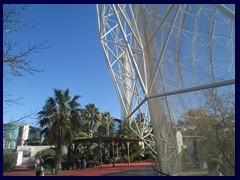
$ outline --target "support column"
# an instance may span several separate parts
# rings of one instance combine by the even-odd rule
[[[121,151],[121,162],[122,164],[125,160],[123,154],[124,156],[123,151]],[[121,149],[123,149],[124,144],[123,143],[122,141],[121,143]]]
[[[113,167],[115,167],[115,161],[114,148],[115,143],[116,142],[112,141],[112,149],[113,157],[112,155],[113,159]]]
[[[139,164],[141,161],[141,145],[142,144],[138,143],[139,147]]]
[[[130,153],[129,149],[130,141],[126,141],[127,147],[127,153],[128,165],[130,165]]]
[[[116,144],[116,156],[118,159],[119,154],[118,153],[118,141]]]

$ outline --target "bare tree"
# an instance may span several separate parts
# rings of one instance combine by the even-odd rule
[[[27,7],[27,5],[23,5],[23,6],[18,8],[13,5],[4,5],[3,8],[3,32],[4,34],[3,39],[4,37],[3,46],[3,61],[4,77],[5,81],[10,76],[23,76],[23,73],[26,72],[32,74],[35,72],[41,72],[43,71],[35,67],[31,64],[31,60],[28,59],[31,54],[40,52],[40,50],[48,48],[47,46],[46,48],[46,41],[40,44],[33,43],[29,42],[28,47],[23,48],[21,47],[19,51],[16,51],[17,47],[20,43],[21,42],[16,42],[11,39],[11,35],[12,33],[16,33],[24,31],[25,29],[29,29],[35,27],[32,25],[30,25],[19,20],[19,18],[23,13]]]
[[[4,124],[11,124],[21,122],[21,124],[27,124],[30,122],[26,123],[25,121],[26,119],[30,120],[28,119],[36,119],[36,116],[35,118],[37,111],[38,110],[33,111],[29,112],[31,113],[25,114],[19,118],[17,119],[11,119],[10,122]]]
[[[206,108],[208,111],[208,113],[216,117],[218,121],[213,127],[215,130],[216,134],[215,138],[216,140],[215,147],[215,151],[213,147],[210,153],[209,160],[209,164],[214,168],[215,168],[224,175],[235,175],[235,92],[229,91],[222,92],[218,92],[217,90],[213,91],[209,90],[210,91],[206,91]]]
[[[43,49],[49,48],[46,46],[47,42],[46,41],[42,43],[38,44],[30,42],[28,43],[27,47],[22,48],[21,42],[17,42],[12,39],[12,34],[17,33],[34,28],[34,26],[23,22],[19,19],[29,5],[22,5],[22,6],[10,4],[4,4],[3,7],[3,79],[4,83],[3,100],[5,108],[9,107],[12,104],[20,104],[22,97],[15,98],[9,93],[7,89],[7,85],[14,77],[18,76],[22,76],[26,73],[33,74],[37,72],[42,72],[42,70],[33,66],[30,59],[29,60],[31,54],[38,53]],[[13,121],[16,122],[28,118],[33,115],[32,111],[30,114],[27,114],[20,118]]]

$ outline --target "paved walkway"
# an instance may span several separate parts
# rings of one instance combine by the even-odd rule
[[[78,170],[66,171],[62,173],[56,174],[45,173],[45,176],[154,176],[154,173],[152,167],[151,168],[152,163],[150,162],[134,162],[136,163],[132,163],[129,165],[126,163],[122,163],[116,164],[113,168],[112,164],[106,165],[105,164],[101,170],[99,166],[85,169]],[[32,169],[27,169],[29,168],[22,166],[20,166],[11,171],[3,173],[3,176],[35,176],[35,171]],[[208,172],[206,170],[194,169],[182,173],[177,175],[180,176],[209,176]]]
[[[153,171],[151,167],[152,162],[141,162],[139,163],[135,162],[137,163],[132,163],[129,165],[125,163],[123,163],[115,164],[115,167],[112,166],[112,164],[106,165],[105,164],[101,170],[99,166],[96,167],[78,170],[67,171],[63,173],[59,174],[49,174],[45,172],[45,176],[153,176]],[[23,168],[18,168],[8,172],[3,173],[3,176],[35,176],[35,171],[31,169],[29,169],[22,167]]]

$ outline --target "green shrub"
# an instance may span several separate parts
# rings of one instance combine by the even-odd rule
[[[157,156],[151,151],[148,151],[144,153],[144,159],[153,160],[157,160]]]
[[[53,148],[49,148],[47,149],[46,149],[39,151],[36,153],[35,157],[39,155],[43,158],[45,166],[47,167],[48,164],[51,168],[52,166],[52,165],[54,162],[56,154],[56,152]]]
[[[47,172],[52,172],[52,165],[46,164],[44,164],[44,171]]]
[[[13,168],[16,164],[17,160],[17,153],[10,150],[4,150],[3,153],[3,170],[4,172],[8,170]]]
[[[68,170],[70,166],[70,162],[69,162],[66,154],[62,154],[61,159],[62,170]]]

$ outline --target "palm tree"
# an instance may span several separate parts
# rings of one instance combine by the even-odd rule
[[[116,136],[123,138],[137,138],[137,136],[129,127],[129,123],[127,119],[126,119],[122,121],[121,122],[119,128],[118,135]]]
[[[58,89],[54,89],[54,97],[49,97],[46,102],[42,110],[38,113],[38,117],[40,125],[43,130],[42,130],[41,134],[45,134],[47,140],[50,144],[54,144],[56,147],[56,157],[55,162],[56,168],[61,170],[61,153],[62,155],[61,149],[63,145],[69,146],[72,142],[72,133],[76,128],[80,126],[79,122],[80,120],[80,114],[77,108],[81,105],[77,101],[81,96],[76,95],[71,99],[69,93],[69,89],[63,91]]]
[[[114,129],[113,119],[110,114],[109,112],[106,112],[102,113],[101,119],[101,123],[104,125],[106,125],[107,131],[107,137],[109,137],[109,127],[111,127],[111,129]]]
[[[87,128],[89,135],[90,138],[92,138],[93,132],[97,127],[100,121],[101,117],[101,115],[98,108],[94,105],[96,104],[89,104],[85,106],[85,109],[81,109],[81,114],[83,119],[86,123]]]

